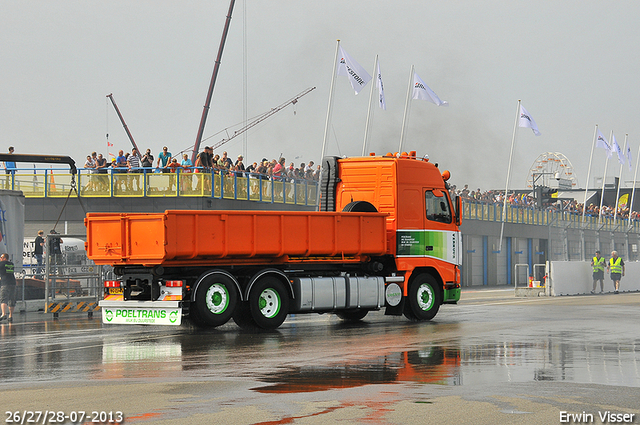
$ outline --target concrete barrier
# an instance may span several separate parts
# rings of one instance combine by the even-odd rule
[[[514,291],[515,297],[541,297],[546,296],[546,287],[517,287]]]
[[[589,262],[569,261],[550,261],[550,266],[548,282],[549,288],[549,296],[589,294],[593,288],[592,269]],[[640,291],[640,262],[631,262],[625,264],[625,275],[621,280],[619,288],[621,292],[635,292]],[[609,275],[605,269],[604,289],[606,293],[614,293],[614,287]],[[599,282],[596,291],[600,292],[600,286]]]
[[[44,311],[45,304],[45,300],[28,300],[24,301],[19,300],[16,303],[15,311],[23,313],[26,312],[31,312]]]

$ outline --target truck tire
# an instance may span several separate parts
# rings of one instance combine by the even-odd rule
[[[422,273],[415,277],[410,284],[408,294],[408,302],[405,302],[404,313],[405,317],[413,321],[423,321],[433,319],[436,315],[441,304],[441,294],[436,279],[431,275],[427,273]]]
[[[239,302],[232,317],[237,326],[243,329],[256,329],[257,325],[253,319],[251,313],[248,302]]]
[[[267,276],[255,282],[249,293],[249,309],[254,322],[259,328],[270,330],[278,328],[285,321],[289,308],[289,295],[285,287],[281,281],[273,277]]]
[[[194,317],[198,323],[208,326],[215,327],[223,325],[231,318],[237,306],[239,296],[235,284],[229,277],[219,274],[215,274],[208,277],[199,284],[195,297],[195,307],[196,311]]]
[[[360,309],[354,310],[349,310],[337,312],[336,315],[341,319],[348,322],[355,322],[360,321],[368,314],[368,310]]]
[[[366,201],[353,201],[348,204],[343,208],[342,212],[378,212],[374,205]]]

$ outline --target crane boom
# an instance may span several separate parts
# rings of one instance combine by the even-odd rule
[[[127,125],[124,120],[113,98],[113,94],[110,94],[106,96],[110,99],[119,118],[131,143],[136,150],[137,150],[139,154],[141,154],[129,130]]]
[[[212,77],[210,83],[198,131],[191,158],[192,163],[195,164],[196,159],[202,138],[214,88],[221,61],[223,51],[230,23],[235,2],[235,0],[231,0],[219,48],[215,63]]]
[[[68,164],[71,172],[74,176],[77,172],[75,161],[69,156],[52,155],[30,154],[4,154],[3,152],[0,156],[0,161],[22,162],[35,163],[58,164]]]
[[[288,105],[297,103],[298,99],[302,97],[315,89],[317,87],[310,87],[282,104],[261,115],[256,119],[235,132],[230,136],[222,140],[214,145],[212,145],[212,149],[215,149],[221,146],[255,126],[286,107]]]

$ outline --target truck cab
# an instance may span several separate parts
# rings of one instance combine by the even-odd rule
[[[450,175],[448,171],[441,172],[427,157],[418,158],[414,152],[390,155],[336,159],[337,177],[335,193],[335,211],[342,211],[349,205],[360,200],[358,210],[376,211],[386,213],[388,255],[394,258],[397,274],[404,277],[402,288],[404,297],[408,295],[412,278],[425,274],[432,277],[443,291],[433,294],[437,301],[445,303],[456,303],[460,296],[461,236],[459,229],[461,209],[460,201],[452,202],[446,183]],[[366,204],[372,205],[367,209]]]

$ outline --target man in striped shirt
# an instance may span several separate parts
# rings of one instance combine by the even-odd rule
[[[141,191],[140,179],[139,175],[141,171],[140,169],[141,163],[140,157],[137,149],[133,148],[131,153],[129,156],[127,161],[129,170],[127,171],[132,174],[129,178],[128,185],[127,185],[129,190],[133,190],[133,182],[136,182],[137,191]]]

